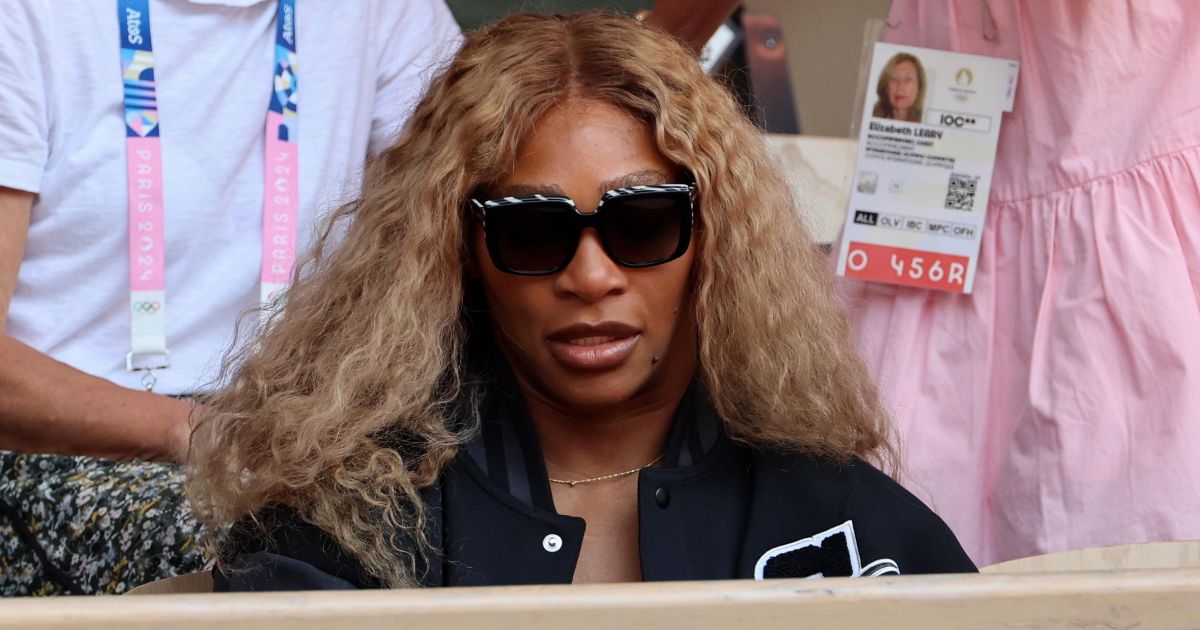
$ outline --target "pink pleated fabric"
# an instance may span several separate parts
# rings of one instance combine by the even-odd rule
[[[945,517],[978,565],[1047,552],[1130,542],[1200,539],[1200,21],[1200,3],[1183,0],[990,0],[895,0],[885,38],[889,42],[1019,59],[1022,65],[1013,113],[1005,114],[973,296],[965,296],[842,280],[840,287],[848,302],[863,355],[875,374],[900,427],[907,485]],[[995,23],[995,41],[988,41],[987,4]]]

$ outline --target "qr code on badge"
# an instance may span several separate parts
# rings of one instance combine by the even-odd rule
[[[953,173],[950,175],[945,204],[945,208],[955,210],[963,210],[968,211],[972,210],[979,177],[968,175]]]

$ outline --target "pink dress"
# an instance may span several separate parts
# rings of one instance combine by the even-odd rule
[[[889,42],[1019,59],[1021,67],[1014,111],[1004,116],[974,292],[968,296],[842,280],[863,355],[877,377],[901,431],[907,485],[946,519],[978,565],[1047,552],[1133,542],[1200,538],[1200,3],[1183,0],[990,0],[996,41],[983,38],[987,20],[979,0],[895,0],[885,38]]]

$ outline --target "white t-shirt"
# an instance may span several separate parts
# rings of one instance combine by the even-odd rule
[[[117,0],[2,0],[0,23],[0,186],[37,192],[27,242],[6,324],[6,333],[69,365],[128,387],[140,387],[141,374],[126,371],[124,360],[130,344],[126,167]],[[276,3],[271,0],[150,0],[164,179],[167,328],[172,367],[157,372],[156,392],[174,394],[201,391],[213,378],[240,314],[257,305],[261,254],[264,128],[273,71]],[[462,34],[442,0],[297,0],[300,211],[297,251],[302,254],[314,235],[320,218],[356,193],[365,157],[389,144],[437,68],[455,52]]]

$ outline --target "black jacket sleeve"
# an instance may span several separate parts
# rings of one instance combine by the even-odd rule
[[[214,592],[277,591],[357,589],[355,585],[348,581],[323,572],[312,565],[283,555],[265,552],[238,555],[233,564],[213,568]]]
[[[378,586],[365,577],[358,563],[344,553],[331,537],[318,528],[300,519],[294,511],[286,508],[268,508],[259,517],[260,525],[246,518],[233,526],[222,555],[222,561],[213,570],[214,592],[318,590],[323,589],[348,589]]]
[[[894,561],[901,574],[946,573],[975,573],[977,569],[945,522],[928,507],[898,483],[864,462],[855,464],[855,483],[845,505],[846,518],[851,519],[859,530],[859,543],[864,560],[881,558]]]

